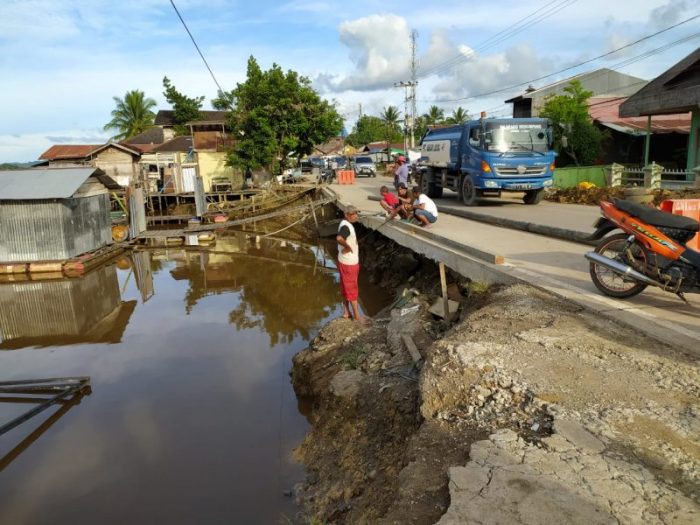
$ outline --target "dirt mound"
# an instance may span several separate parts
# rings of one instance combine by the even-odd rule
[[[297,495],[309,518],[332,523],[429,523],[498,522],[541,523],[565,516],[593,523],[650,521],[679,522],[697,517],[700,488],[700,412],[700,375],[697,357],[688,356],[545,293],[526,286],[514,286],[469,297],[470,285],[460,284],[464,294],[459,320],[449,328],[427,311],[435,297],[430,263],[405,260],[419,269],[410,282],[423,292],[380,316],[369,329],[345,320],[335,320],[323,329],[309,348],[295,357],[293,376],[295,390],[312,401],[312,429],[297,452],[309,471],[308,479],[298,487]],[[393,282],[395,277],[380,254],[369,268],[375,280]],[[423,357],[416,367],[404,343],[410,337]],[[396,249],[390,245],[381,245],[382,253]]]
[[[571,188],[554,188],[547,191],[544,196],[545,200],[560,203],[566,203],[592,205],[597,205],[602,201],[609,201],[615,198],[625,199],[625,189],[620,187],[599,187],[585,188],[576,186]]]
[[[609,201],[616,198],[624,199],[626,195],[625,188],[619,187],[593,187],[589,188],[576,186],[571,188],[554,188],[547,190],[544,198],[549,201],[561,203],[566,203],[590,205],[597,205],[602,201]],[[652,196],[651,201],[653,205],[658,207],[663,200],[674,199],[700,199],[700,189],[694,188],[681,190],[653,190],[648,193]]]

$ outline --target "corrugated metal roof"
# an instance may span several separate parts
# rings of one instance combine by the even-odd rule
[[[625,133],[636,135],[646,134],[647,117],[619,117],[620,107],[628,97],[592,97],[589,101],[589,115],[593,120],[613,129]],[[674,133],[689,134],[691,122],[691,113],[682,114],[653,116],[651,124],[651,130],[653,134]]]
[[[39,159],[42,160],[77,159],[81,159],[90,155],[90,153],[96,149],[101,147],[103,145],[71,145],[63,144],[61,145],[54,145],[40,155]]]
[[[41,168],[18,170],[0,171],[0,200],[27,200],[50,199],[62,199],[71,197],[86,180],[90,176],[95,173],[103,174],[102,170],[92,167],[85,168]]]

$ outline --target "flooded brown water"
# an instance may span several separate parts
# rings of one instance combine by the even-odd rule
[[[50,409],[0,437],[0,524],[150,523],[283,523],[296,512],[291,499],[283,494],[305,475],[291,455],[308,428],[288,379],[292,356],[305,346],[324,322],[340,313],[340,299],[333,262],[324,247],[281,241],[256,242],[238,233],[206,250],[165,249],[137,252],[76,280],[0,284],[0,381],[71,376],[91,376],[92,392],[75,405]],[[0,402],[0,426],[29,406]]]

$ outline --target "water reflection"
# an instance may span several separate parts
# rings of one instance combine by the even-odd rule
[[[271,345],[290,342],[297,337],[309,339],[311,329],[316,328],[323,319],[327,318],[338,302],[337,280],[325,248],[290,241],[260,239],[257,243],[255,236],[240,234],[232,238],[225,238],[218,241],[215,248],[200,252],[185,252],[184,259],[170,272],[175,280],[188,280],[190,284],[185,299],[185,307],[188,314],[203,297],[229,292],[240,293],[237,306],[228,313],[229,321],[239,330],[259,328],[268,334]]]
[[[40,428],[22,425],[0,437],[0,458],[9,458],[0,477],[0,523],[207,523],[276,523],[295,512],[292,501],[282,494],[304,475],[291,453],[303,438],[309,424],[299,412],[288,374],[292,356],[307,345],[316,328],[339,311],[339,294],[333,267],[323,247],[281,240],[260,240],[236,233],[208,249],[179,249],[144,250],[71,282],[19,283],[0,291],[0,323],[3,345],[19,348],[36,345],[48,347],[47,351],[24,349],[0,353],[0,379],[10,380],[34,377],[91,376],[93,393],[70,411],[63,405],[34,423]],[[0,420],[10,415],[0,403]]]
[[[136,306],[136,301],[122,301],[115,265],[108,265],[97,269],[80,278],[49,281],[30,281],[11,283],[0,283],[0,349],[17,349],[29,346],[50,346],[100,342],[114,344],[120,342],[130,318]]]

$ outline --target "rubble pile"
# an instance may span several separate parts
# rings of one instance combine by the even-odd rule
[[[700,521],[700,372],[697,355],[687,355],[534,288],[518,285],[469,296],[468,289],[479,287],[458,283],[462,293],[460,315],[451,325],[428,312],[435,298],[433,266],[417,259],[406,260],[419,270],[404,287],[418,289],[376,317],[371,327],[364,328],[346,320],[337,320],[324,327],[309,348],[295,356],[293,379],[297,393],[312,399],[311,430],[297,452],[310,475],[296,490],[297,498],[307,513],[302,519],[333,523],[637,523],[688,523]],[[371,264],[366,267],[383,281],[394,280],[389,268]],[[419,351],[418,363],[409,351],[407,340]],[[382,253],[391,253],[393,246],[382,246]]]

